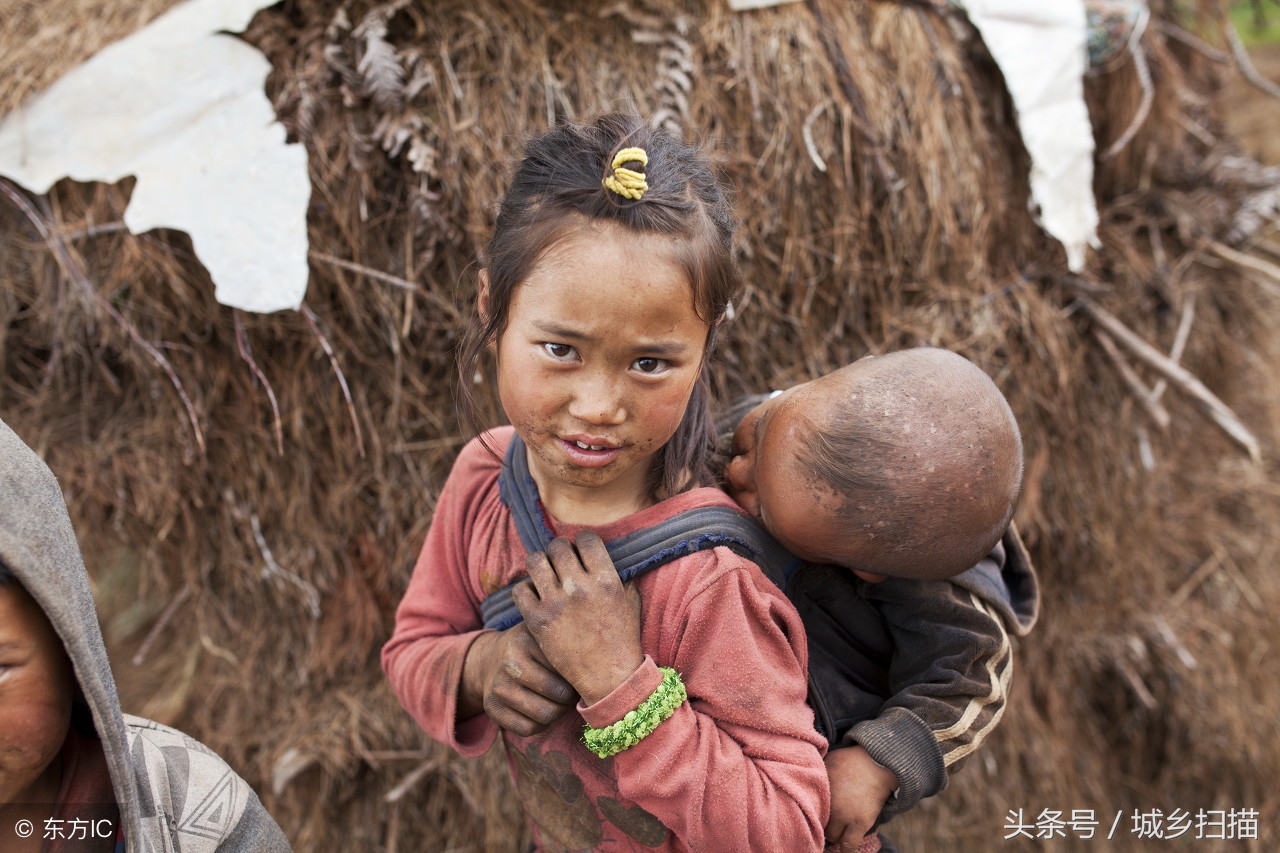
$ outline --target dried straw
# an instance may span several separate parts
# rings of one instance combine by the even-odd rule
[[[126,707],[183,727],[221,752],[252,781],[300,849],[519,851],[523,830],[499,753],[468,763],[427,742],[391,696],[376,662],[444,476],[463,440],[450,395],[454,358],[477,260],[507,173],[525,138],[560,118],[634,106],[703,144],[736,188],[747,287],[715,375],[720,389],[781,387],[871,352],[924,343],[954,348],[987,368],[1010,399],[1027,439],[1028,481],[1018,517],[1046,584],[1045,621],[1021,647],[1013,700],[1000,729],[946,793],[890,827],[908,849],[991,850],[1011,808],[1093,810],[1255,808],[1274,817],[1280,746],[1268,709],[1280,704],[1264,651],[1275,646],[1280,515],[1275,474],[1275,306],[1246,240],[1265,237],[1274,216],[1258,203],[1278,180],[1234,159],[1213,102],[1223,64],[1175,33],[1213,43],[1214,2],[1187,13],[1161,1],[1137,43],[1150,79],[1130,60],[1089,79],[1088,96],[1099,147],[1118,152],[1098,165],[1102,249],[1090,259],[1087,298],[1221,401],[1256,438],[1262,462],[1249,462],[1175,383],[1159,400],[1169,427],[1147,438],[1148,410],[1131,389],[1158,387],[1151,363],[1122,350],[1130,376],[1096,343],[1099,313],[1082,311],[1062,253],[1028,213],[1027,162],[1000,75],[970,26],[945,4],[818,0],[741,14],[721,3],[656,0],[622,9],[530,0],[418,4],[295,0],[260,12],[244,36],[272,61],[268,92],[292,138],[307,146],[314,190],[309,222],[313,264],[305,312],[250,316],[219,305],[183,234],[131,235],[116,226],[131,187],[61,183],[44,198],[0,199],[0,411],[59,472],[96,581]],[[62,0],[0,19],[2,110],[46,83],[89,48],[129,32],[163,5]],[[1262,840],[1229,849],[1274,849],[1275,821],[1261,821]],[[1150,849],[1129,838],[1113,849]]]

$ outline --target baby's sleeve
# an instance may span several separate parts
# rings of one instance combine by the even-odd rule
[[[938,793],[998,724],[1005,707],[1014,664],[1007,628],[996,609],[977,595],[949,581],[913,581],[894,579],[868,585],[868,595],[880,608],[896,646],[889,670],[889,697],[876,717],[855,724],[844,741],[862,745],[874,760],[896,773],[901,787],[885,808],[886,815],[904,812],[924,798]]]

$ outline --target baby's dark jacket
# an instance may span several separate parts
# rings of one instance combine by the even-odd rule
[[[910,809],[923,798],[936,794],[998,724],[1006,705],[1013,661],[1010,637],[1027,635],[1036,622],[1040,603],[1037,576],[1016,529],[1011,526],[992,552],[976,566],[949,580],[925,581],[892,578],[875,584],[862,581],[844,567],[803,563],[788,576],[785,591],[800,612],[808,637],[811,698],[818,724],[835,748],[861,744],[874,760],[896,773],[900,787],[882,811],[882,820]],[[768,395],[753,395],[736,400],[717,421],[723,449],[738,422]]]

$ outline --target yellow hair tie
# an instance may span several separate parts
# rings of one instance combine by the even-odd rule
[[[603,179],[602,186],[625,198],[640,199],[648,188],[644,173],[623,167],[622,164],[636,160],[646,167],[648,161],[647,154],[644,149],[636,147],[621,149],[612,160],[612,173]]]

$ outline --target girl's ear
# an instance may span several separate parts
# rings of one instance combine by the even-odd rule
[[[478,276],[478,291],[477,308],[480,318],[483,323],[487,323],[490,319],[489,286],[489,278],[487,269],[480,269]]]

